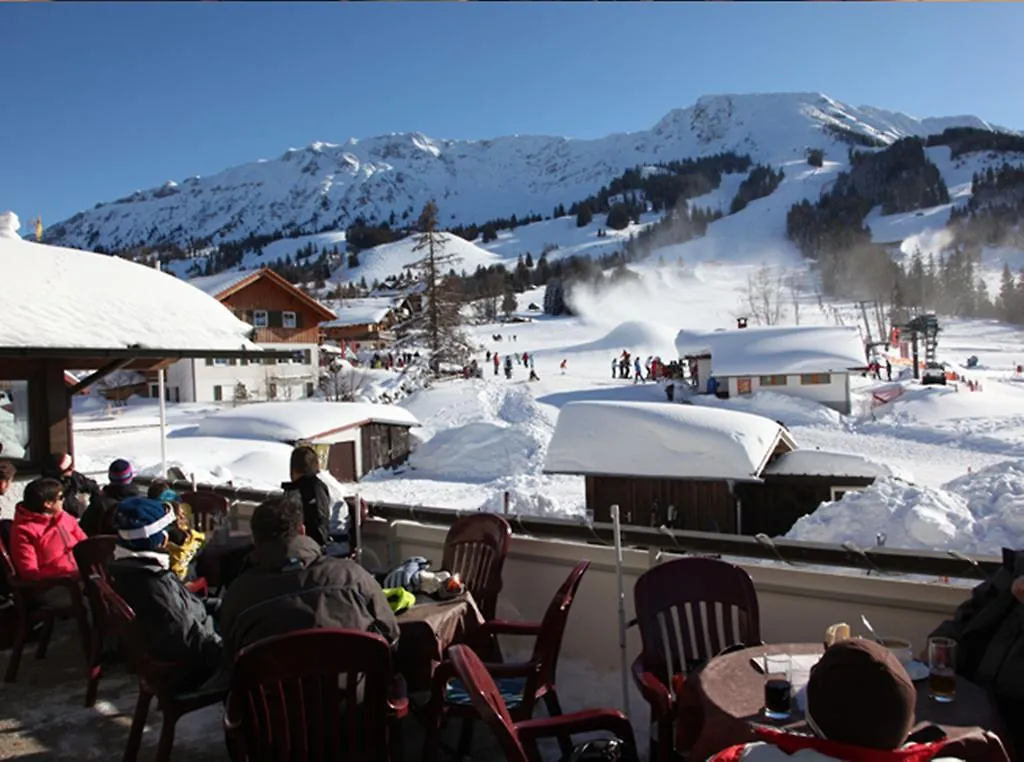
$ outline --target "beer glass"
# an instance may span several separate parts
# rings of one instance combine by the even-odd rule
[[[934,700],[945,703],[951,702],[955,699],[956,691],[956,641],[949,638],[939,637],[933,637],[928,640],[929,678],[930,695]]]
[[[783,720],[790,718],[792,695],[792,684],[791,680],[792,664],[790,655],[765,655],[764,660],[766,681],[764,690],[765,716],[774,720]]]

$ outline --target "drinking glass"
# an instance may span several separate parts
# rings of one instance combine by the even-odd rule
[[[788,655],[765,655],[764,660],[766,681],[765,686],[765,716],[770,719],[779,720],[788,719],[791,711],[792,691],[792,658]]]
[[[933,637],[928,640],[929,678],[930,695],[934,700],[944,703],[952,702],[955,698],[956,692],[956,641],[949,638],[939,637]]]

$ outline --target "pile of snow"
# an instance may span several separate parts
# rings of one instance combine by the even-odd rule
[[[543,443],[526,431],[493,423],[478,421],[439,432],[413,452],[409,459],[409,466],[423,477],[485,482],[527,470],[531,461],[543,447]]]
[[[503,513],[505,509],[505,495],[508,494],[508,514],[530,516],[557,515],[561,513],[558,502],[543,494],[514,488],[503,492],[495,492],[476,509],[481,512],[496,513]]]
[[[864,345],[857,328],[829,326],[805,326],[756,327],[710,332],[681,331],[676,335],[675,345],[679,356],[711,354],[711,372],[717,376],[792,374],[844,371],[865,366]]]
[[[548,453],[544,472],[562,474],[644,476],[648,477],[751,480],[757,478],[767,459],[781,441],[795,448],[795,443],[778,423],[768,418],[728,410],[677,404],[595,401],[569,403],[562,407]]]
[[[4,274],[3,319],[0,323],[0,346],[82,348],[123,348],[135,346],[157,349],[246,349],[260,351],[247,337],[252,329],[216,300],[168,274],[122,258],[28,242],[17,237],[18,218],[9,213],[2,217],[0,241],[0,269]]]
[[[393,405],[353,402],[332,402],[304,400],[288,402],[270,402],[247,405],[221,411],[204,419],[199,423],[197,434],[201,436],[238,438],[292,442],[370,422],[409,426],[418,426],[418,421],[407,409]]]
[[[832,427],[842,426],[843,416],[838,411],[815,401],[770,391],[760,390],[753,394],[725,399],[721,399],[708,395],[697,395],[691,398],[695,404],[704,406],[730,409],[766,417],[791,427],[822,425]]]
[[[570,347],[565,351],[578,353],[595,351],[618,353],[626,349],[634,354],[641,350],[653,351],[665,357],[671,356],[673,341],[673,332],[664,326],[644,321],[632,320],[621,323],[603,337],[594,341]]]
[[[834,543],[851,541],[862,547],[876,545],[876,535],[884,534],[886,546],[915,549],[958,550],[968,553],[998,555],[1003,547],[1024,548],[1024,463],[1008,461],[953,480],[940,489],[916,486],[893,478],[880,479],[863,491],[846,493],[841,500],[824,504],[812,514],[799,519],[787,535],[787,539]]]

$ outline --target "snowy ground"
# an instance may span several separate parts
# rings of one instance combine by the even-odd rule
[[[583,478],[542,475],[544,456],[560,406],[572,400],[665,400],[662,387],[611,378],[611,359],[626,349],[634,356],[673,359],[676,332],[734,327],[736,317],[747,312],[743,299],[748,277],[765,264],[810,285],[806,264],[784,237],[782,208],[832,182],[837,168],[828,163],[818,171],[801,164],[788,169],[786,180],[774,194],[712,224],[706,237],[660,250],[647,262],[634,266],[642,280],[600,293],[575,292],[576,318],[553,318],[526,311],[528,304],[542,302],[542,288],[519,294],[519,306],[528,323],[477,326],[472,332],[481,347],[477,358],[486,371],[482,380],[445,380],[415,392],[422,380],[374,370],[365,377],[367,398],[400,400],[424,423],[414,434],[421,442],[405,467],[369,475],[358,485],[332,485],[336,491],[358,491],[369,499],[464,509],[497,508],[508,491],[513,512],[579,516],[584,510]],[[887,482],[822,510],[793,529],[794,537],[873,544],[877,531],[886,533],[887,544],[997,552],[1002,543],[1024,545],[1024,520],[1014,519],[1024,500],[1011,477],[1024,467],[1024,380],[1013,371],[1024,359],[1024,331],[991,321],[943,320],[938,357],[982,385],[982,389],[923,387],[904,379],[905,394],[891,405],[871,410],[871,392],[877,382],[854,378],[854,414],[846,417],[822,407],[765,392],[748,399],[702,402],[762,413],[787,424],[799,445],[870,456],[913,476],[914,488]],[[286,477],[289,446],[276,442],[197,436],[197,424],[218,405],[169,405],[168,461],[203,480],[274,488]],[[155,404],[134,400],[116,416],[88,401],[77,401],[75,421],[79,463],[84,470],[101,472],[114,457],[131,457],[142,472],[155,472],[160,458]],[[556,244],[564,253],[590,244],[590,232],[564,217],[504,233],[485,250],[463,241],[457,244],[475,267],[476,258],[511,260],[522,252]],[[810,287],[785,309],[784,323],[859,325],[854,305],[823,303]],[[934,244],[948,209],[906,218],[871,218],[877,237]],[[516,363],[512,380],[494,374],[485,351],[532,354],[540,381],[527,382],[528,369]],[[401,263],[369,253],[361,266],[376,275]],[[997,274],[1003,260],[1021,253],[989,252],[986,275]],[[969,355],[978,355],[979,367],[968,371],[961,366]],[[713,207],[721,190],[694,202]],[[402,243],[384,247],[401,260]],[[959,170],[969,182],[971,166]]]

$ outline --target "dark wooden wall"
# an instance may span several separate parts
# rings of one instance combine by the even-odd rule
[[[618,503],[623,523],[651,526],[651,504],[657,499],[663,517],[669,505],[675,505],[677,518],[675,528],[687,530],[736,533],[736,504],[725,481],[692,481],[629,477],[588,477],[586,479],[586,504],[593,510],[596,521],[610,521],[610,506]]]
[[[874,480],[870,478],[805,476],[766,476],[764,483],[745,483],[736,485],[736,493],[742,504],[742,534],[749,535],[764,533],[773,537],[785,534],[800,517],[814,512],[822,502],[831,500],[831,487],[864,487],[870,485]]]
[[[256,329],[256,343],[317,343],[319,335],[319,322],[330,318],[315,310],[306,302],[277,283],[267,278],[260,278],[224,298],[223,303],[242,319],[251,323],[253,310],[266,310],[272,314],[268,316],[269,327]],[[284,311],[292,311],[296,313],[297,327],[293,329],[281,327],[279,314]]]
[[[11,380],[27,380],[29,384],[29,459],[25,465],[29,470],[40,465],[44,456],[49,453],[73,452],[73,440],[71,428],[71,400],[64,376],[65,363],[57,360],[43,360],[11,358],[0,360],[0,379]]]
[[[362,473],[364,474],[377,468],[397,466],[404,462],[408,456],[410,449],[409,427],[378,423],[370,423],[363,426],[361,430],[362,444]]]

